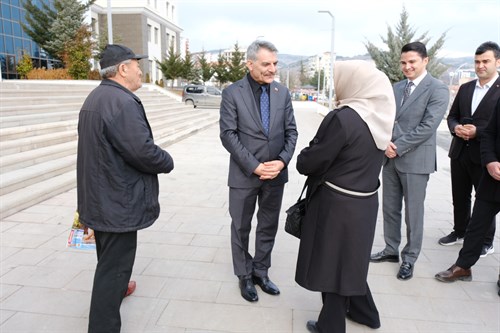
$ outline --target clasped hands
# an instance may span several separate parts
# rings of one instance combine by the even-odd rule
[[[272,160],[274,161],[269,161],[261,163],[258,166],[254,171],[255,174],[258,175],[260,180],[270,180],[276,178],[285,166],[284,162],[280,160]]]
[[[455,135],[467,141],[476,137],[476,128],[474,125],[470,124],[467,124],[463,125],[459,125],[455,126],[454,131]]]

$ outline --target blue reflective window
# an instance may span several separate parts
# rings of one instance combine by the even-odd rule
[[[14,21],[19,21],[21,17],[20,10],[18,7],[11,7],[11,19]]]
[[[12,5],[16,6],[21,7],[20,1],[18,0],[10,0]]]
[[[4,33],[7,35],[12,35],[12,22],[8,20],[3,20],[3,25]]]
[[[14,38],[14,49],[16,50],[15,54],[18,55],[22,49],[23,47],[23,43],[21,38]]]
[[[31,55],[32,55],[31,42],[29,39],[23,39],[23,49]]]
[[[8,5],[2,1],[1,6],[1,13],[3,18],[9,18],[11,17],[10,10],[10,5]]]
[[[4,53],[5,52],[4,37],[4,36],[0,34],[0,53]]]
[[[5,52],[9,54],[14,54],[14,42],[12,37],[10,36],[5,36]]]
[[[17,22],[13,22],[13,32],[14,36],[18,37],[22,37],[22,29],[19,23]]]

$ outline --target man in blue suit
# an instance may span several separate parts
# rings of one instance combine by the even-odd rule
[[[426,68],[429,60],[425,45],[420,42],[413,42],[402,46],[400,61],[401,68],[406,79],[393,85],[397,107],[392,139],[385,152],[386,158],[383,169],[383,208],[385,248],[380,252],[371,255],[370,262],[399,262],[399,246],[401,242],[402,206],[403,198],[405,206],[405,220],[407,232],[407,243],[401,252],[402,263],[397,274],[397,279],[404,280],[412,279],[414,266],[422,247],[424,216],[424,203],[429,175],[437,169],[436,154],[436,131],[446,112],[449,102],[449,91],[445,84],[428,74]]]
[[[268,272],[271,265],[271,254],[278,228],[284,185],[288,180],[287,166],[292,158],[297,139],[297,133],[290,93],[287,88],[274,81],[277,68],[277,49],[273,44],[265,41],[257,40],[247,48],[247,66],[249,73],[242,79],[232,84],[223,90],[220,112],[220,137],[223,145],[230,154],[230,160],[228,181],[229,191],[229,212],[232,218],[231,231],[231,243],[234,274],[238,276],[241,295],[247,301],[254,302],[259,299],[254,284],[259,285],[264,292],[275,296],[280,293],[278,287],[269,279]],[[253,256],[248,252],[249,236],[256,203],[258,203],[255,251]]]

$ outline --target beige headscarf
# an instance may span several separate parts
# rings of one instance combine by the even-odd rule
[[[344,106],[348,106],[357,112],[368,126],[372,136],[377,146],[381,150],[385,150],[391,139],[393,126],[395,118],[396,106],[392,85],[386,75],[377,69],[374,64],[366,61],[357,60],[335,62],[334,68],[335,72],[334,76],[335,98],[336,107],[340,108]]]

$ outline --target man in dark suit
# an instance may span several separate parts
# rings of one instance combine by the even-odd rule
[[[439,245],[452,245],[458,243],[462,243],[465,232],[471,216],[471,198],[472,186],[476,191],[483,171],[480,156],[480,144],[483,130],[484,130],[497,102],[500,98],[500,80],[497,68],[500,64],[500,46],[493,42],[485,42],[478,47],[475,53],[475,69],[478,79],[466,83],[461,86],[454,101],[447,119],[449,128],[453,137],[449,152],[451,171],[452,192],[454,212],[454,227],[451,233],[439,239]],[[491,222],[491,226],[484,240],[481,256],[485,256],[494,252],[493,243],[495,231],[495,217]]]
[[[401,280],[409,280],[413,275],[414,265],[422,248],[424,215],[424,202],[429,175],[436,170],[436,131],[446,112],[449,102],[449,91],[444,84],[427,73],[426,67],[429,60],[425,45],[420,42],[413,42],[403,46],[401,52],[400,63],[403,73],[407,79],[399,82],[393,86],[396,102],[396,115],[393,131],[392,139],[385,153],[386,159],[383,169],[383,208],[385,249],[371,256],[370,262],[399,262],[399,246],[401,242],[401,214],[403,198],[405,205],[405,220],[407,231],[407,243],[401,253],[402,263],[396,277]]]
[[[482,134],[480,148],[482,164],[486,167],[486,171],[482,175],[477,191],[471,220],[466,230],[463,247],[460,252],[457,261],[450,268],[435,275],[436,279],[443,282],[453,282],[459,280],[470,281],[472,278],[471,267],[476,263],[480,256],[484,238],[490,227],[491,221],[500,210],[500,101],[498,101],[491,117],[487,125]],[[497,285],[500,287],[500,275]]]
[[[231,231],[231,244],[234,273],[239,279],[239,285],[242,297],[251,302],[258,301],[258,296],[254,284],[258,284],[264,292],[275,296],[280,293],[278,287],[269,279],[268,272],[271,265],[271,254],[277,232],[284,187],[288,179],[287,167],[292,157],[297,139],[297,133],[290,93],[287,88],[274,81],[277,65],[277,49],[273,44],[265,41],[257,40],[247,48],[247,66],[249,73],[242,79],[232,84],[223,90],[220,112],[220,137],[223,145],[230,154],[230,160],[228,181],[229,191],[229,212],[232,218]],[[254,257],[248,252],[249,236],[256,203],[258,203],[256,235]]]

